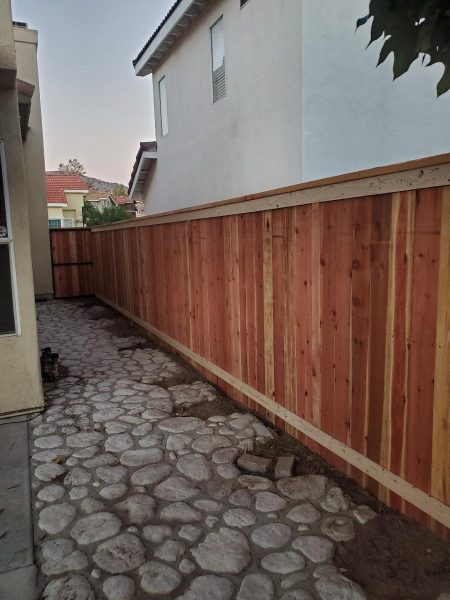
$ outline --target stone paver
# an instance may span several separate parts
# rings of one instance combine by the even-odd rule
[[[147,347],[144,339],[137,336],[119,337],[108,329],[114,322],[102,316],[102,307],[84,307],[59,300],[38,305],[40,344],[56,350],[69,373],[47,392],[47,411],[31,421],[31,457],[37,556],[43,582],[42,600],[130,600],[156,597],[171,600],[324,600],[342,598],[364,600],[366,593],[331,565],[337,543],[352,538],[360,527],[376,516],[370,508],[354,506],[335,484],[323,476],[288,477],[292,464],[278,469],[274,482],[269,461],[254,459],[244,450],[253,448],[254,440],[271,439],[276,435],[253,415],[244,412],[201,419],[183,415],[184,410],[217,397],[214,387],[204,382],[180,383],[187,370],[164,351]]]

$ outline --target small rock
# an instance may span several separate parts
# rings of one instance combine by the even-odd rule
[[[88,471],[84,469],[79,467],[75,467],[69,471],[64,480],[65,486],[76,486],[88,484],[91,479],[91,475]]]
[[[377,514],[369,507],[365,505],[362,505],[357,507],[357,508],[353,510],[353,514],[356,520],[360,523],[364,525],[369,521],[376,518]],[[448,599],[450,600],[450,595]]]
[[[105,507],[104,504],[95,498],[87,497],[81,502],[81,508],[83,512],[89,515],[93,513],[103,511]]]
[[[217,475],[225,479],[230,479],[228,480],[235,479],[242,474],[239,469],[233,465],[229,464],[220,464],[217,468]]]
[[[254,530],[251,537],[253,542],[257,545],[263,548],[276,548],[281,547],[287,544],[291,537],[291,531],[289,527],[281,523],[269,523],[271,524],[264,525]]]
[[[326,511],[332,513],[337,513],[348,510],[349,506],[350,506],[349,502],[339,487],[333,487],[329,489],[325,498],[319,505]]]
[[[264,474],[268,472],[272,464],[272,460],[267,458],[262,457],[253,455],[248,453],[240,456],[237,461],[239,468],[251,473],[260,474]]]
[[[285,457],[279,457],[277,460],[274,471],[274,476],[276,480],[286,478],[290,478],[292,475],[295,463],[295,458],[292,456]]]
[[[240,573],[249,563],[251,559],[250,552],[250,548],[246,537],[240,532],[226,528],[220,528],[217,533],[209,533],[204,540],[198,547],[191,550],[191,552],[199,566],[206,570],[218,573]]]
[[[185,432],[192,431],[199,428],[204,425],[204,421],[195,417],[173,417],[160,422],[158,426],[161,430],[166,431],[173,433],[181,433]]]
[[[325,492],[326,486],[328,481],[326,477],[321,475],[309,475],[305,476],[301,476],[282,479],[277,482],[277,486],[282,493],[289,498],[299,500],[318,500]]]
[[[105,487],[100,490],[99,493],[101,497],[107,500],[115,500],[120,498],[126,494],[128,490],[127,486],[122,483],[117,483]]]
[[[103,434],[98,432],[81,432],[67,437],[66,441],[66,445],[70,447],[81,448],[94,445],[103,440]]]
[[[309,576],[307,572],[303,571],[304,572],[297,572],[283,578],[281,582],[281,589],[288,589],[301,582],[306,580]],[[305,600],[312,600],[312,598],[305,596]],[[292,590],[295,592],[301,591],[303,590]]]
[[[117,483],[126,478],[128,474],[127,468],[120,466],[108,467],[98,467],[96,470],[96,474],[98,478],[105,482],[110,484]]]
[[[170,526],[164,525],[148,525],[143,528],[143,532],[144,538],[154,543],[160,543],[164,539],[172,535],[172,530]]]
[[[332,559],[335,551],[333,543],[327,539],[319,536],[303,536],[294,540],[292,544],[293,548],[300,551],[310,560],[315,563],[323,562]]]
[[[64,496],[65,492],[65,488],[59,485],[50,485],[43,488],[38,492],[37,497],[40,500],[46,502],[54,502],[60,499]]]
[[[105,451],[115,453],[122,452],[132,447],[134,443],[132,437],[127,433],[122,433],[120,434],[112,435],[106,440],[105,445]]]
[[[177,451],[186,448],[186,446],[190,445],[193,439],[189,436],[184,434],[176,434],[174,435],[169,435],[166,441],[166,449],[170,451]]]
[[[314,600],[310,593],[304,590],[297,589],[299,590],[292,590],[286,593],[282,596],[280,600]],[[282,584],[283,586],[283,581]]]
[[[353,538],[355,534],[355,529],[353,520],[347,517],[341,516],[337,516],[335,517],[331,517],[324,520],[321,527],[321,531],[326,535],[335,541],[340,542],[346,542]]]
[[[274,596],[274,585],[270,577],[264,574],[259,573],[247,575],[243,579],[239,591],[236,598],[238,600],[273,600]]]
[[[201,536],[203,532],[201,528],[190,524],[187,524],[180,528],[178,532],[178,536],[183,539],[193,542],[197,541]]]
[[[104,542],[98,546],[93,556],[93,560],[100,568],[109,573],[118,574],[131,571],[142,565],[145,560],[145,548],[139,538],[129,533],[125,533],[119,535]]]
[[[131,496],[119,504],[115,505],[116,510],[125,517],[128,524],[142,525],[153,517],[156,503],[152,497],[144,494],[139,494],[137,495]]]
[[[183,559],[180,563],[179,566],[179,570],[184,574],[190,575],[195,569],[195,564],[191,561],[187,559]]]
[[[305,560],[303,556],[295,552],[289,551],[270,554],[264,557],[261,562],[262,567],[270,572],[286,575],[300,570],[305,567]]]
[[[38,448],[46,449],[50,449],[57,448],[63,445],[64,441],[62,437],[58,435],[51,435],[49,436],[39,437],[34,440],[34,445]]]
[[[314,523],[320,519],[320,513],[311,503],[307,503],[294,507],[287,515],[288,518],[297,523],[306,524]]]
[[[228,579],[214,575],[205,575],[196,578],[191,582],[185,593],[177,598],[177,600],[230,600],[233,593],[234,586],[232,582]]]
[[[170,477],[165,480],[154,487],[153,493],[157,498],[170,501],[182,501],[190,498],[198,494],[199,490],[192,483],[192,482],[183,477]]]
[[[147,435],[152,431],[153,425],[152,423],[144,423],[135,427],[131,432],[132,435],[138,437],[142,437]]]
[[[208,434],[196,439],[192,444],[192,449],[203,454],[210,454],[215,450],[219,448],[223,448],[231,446],[231,442],[230,439],[224,436],[215,434]]]
[[[205,457],[199,454],[190,454],[180,457],[176,465],[176,468],[185,475],[196,481],[205,481],[211,478],[211,469],[208,462]]]
[[[120,461],[123,465],[135,467],[141,467],[145,465],[157,463],[161,461],[163,457],[163,451],[159,448],[147,448],[149,449],[134,450],[130,450],[123,452],[121,456]]]
[[[141,577],[141,588],[147,593],[151,595],[166,595],[174,591],[180,585],[182,580],[180,575],[172,568],[165,564],[154,561],[148,561],[138,570]]]
[[[88,581],[84,576],[76,574],[72,574],[63,578],[50,581],[44,591],[43,596],[44,600],[95,600],[94,593]]]
[[[220,449],[214,452],[212,456],[212,461],[217,464],[233,464],[239,456],[239,451],[235,448],[227,448],[223,449]]]
[[[367,596],[361,587],[338,572],[330,573],[326,576],[319,578],[315,583],[315,587],[321,599],[322,600],[366,600]]]
[[[159,464],[146,466],[134,472],[131,477],[131,482],[133,485],[137,485],[141,486],[157,484],[170,475],[172,468],[170,465],[163,463]]]
[[[283,510],[286,506],[286,500],[274,493],[270,492],[258,492],[256,495],[256,501],[255,506],[258,511],[269,513],[275,511]]]
[[[66,470],[64,466],[55,463],[46,464],[40,465],[35,469],[34,474],[36,478],[42,481],[47,482],[52,481],[66,472]]]
[[[179,561],[183,555],[185,551],[185,546],[182,542],[171,540],[166,540],[162,545],[158,547],[154,554],[155,558],[168,562],[172,562]]]
[[[251,491],[260,491],[268,490],[272,486],[272,482],[267,478],[256,475],[241,475],[238,479],[238,483],[241,487],[249,489]]]
[[[224,514],[223,518],[226,524],[232,527],[242,528],[251,526],[255,524],[257,520],[256,515],[251,511],[247,509],[243,508],[235,508],[227,510]]]
[[[163,521],[186,523],[196,522],[200,521],[202,517],[201,514],[189,505],[184,502],[175,502],[168,505],[161,510],[160,516]]]
[[[199,509],[208,513],[221,512],[224,506],[222,503],[215,500],[207,499],[198,500],[194,502],[194,506]]]
[[[132,600],[135,592],[135,585],[133,580],[129,577],[118,575],[106,579],[103,584],[103,591],[107,599],[108,600]]]
[[[80,519],[71,530],[71,536],[79,545],[86,545],[103,540],[116,534],[121,529],[121,521],[114,515],[107,512],[94,514]]]
[[[69,493],[69,498],[72,500],[80,500],[84,498],[88,495],[89,491],[88,487],[84,486],[79,486],[71,489]]]
[[[65,503],[52,505],[42,510],[39,514],[39,527],[49,534],[57,534],[64,530],[74,519],[76,515],[76,509],[71,504]]]
[[[228,498],[228,502],[233,505],[238,506],[242,506],[246,507],[251,506],[252,502],[252,497],[250,493],[247,489],[239,489],[232,493]]]

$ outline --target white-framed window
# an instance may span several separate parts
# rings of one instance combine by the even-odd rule
[[[19,334],[20,330],[18,311],[17,286],[15,270],[13,239],[11,225],[5,155],[4,148],[4,143],[0,140],[0,336]]]
[[[74,219],[72,218],[64,218],[64,228],[70,228],[74,227]]]
[[[226,96],[225,67],[225,53],[224,42],[223,15],[211,26],[211,43],[212,67],[213,102],[216,102]]]
[[[61,219],[48,219],[49,229],[61,228]]]
[[[168,131],[168,118],[167,99],[166,78],[164,75],[159,81],[158,85],[159,91],[160,116],[161,126],[161,135],[163,136],[167,135]]]

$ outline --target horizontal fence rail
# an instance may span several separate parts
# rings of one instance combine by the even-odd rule
[[[92,230],[95,294],[186,357],[224,391],[287,430],[389,504],[445,535],[450,524],[450,455],[448,425],[449,404],[450,210],[449,164],[439,164],[439,178],[427,179],[436,166],[425,164],[418,181],[428,181],[428,186],[417,185],[417,174],[388,172],[394,188],[385,183],[382,195],[372,181],[356,188],[366,193],[354,198],[350,181],[332,183],[336,197],[323,199],[324,187],[308,189],[310,203],[283,190],[248,200],[248,212],[244,212],[245,201],[222,203]],[[289,206],[275,208],[284,194],[289,194]],[[342,198],[345,189],[350,197]]]
[[[50,238],[54,292],[55,298],[64,298],[90,295],[94,293],[93,281],[93,266],[90,230],[81,228],[50,229]]]

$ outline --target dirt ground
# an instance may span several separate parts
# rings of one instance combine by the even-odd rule
[[[339,472],[319,456],[281,430],[276,430],[277,438],[271,442],[256,447],[254,453],[265,457],[292,456],[296,458],[295,475],[323,474],[335,481],[356,504],[367,504],[378,513],[377,517],[364,526],[358,528],[356,536],[350,542],[339,544],[335,559],[335,565],[344,570],[351,579],[361,584],[368,593],[380,600],[435,600],[441,592],[450,592],[450,544],[419,525],[388,508],[353,480]],[[193,406],[179,414],[206,419],[211,416],[221,414],[225,415],[244,410],[241,405],[224,396],[220,396],[217,400]],[[84,308],[103,307],[103,311],[99,310],[95,318],[107,318],[113,321],[110,326],[117,335],[129,336],[133,329],[136,334],[143,334],[133,324],[122,318],[114,311],[97,302],[83,303]],[[165,386],[187,383],[204,378],[178,356],[163,348],[185,367],[185,375],[173,382],[167,382]],[[149,340],[147,345],[156,348],[154,341]]]

